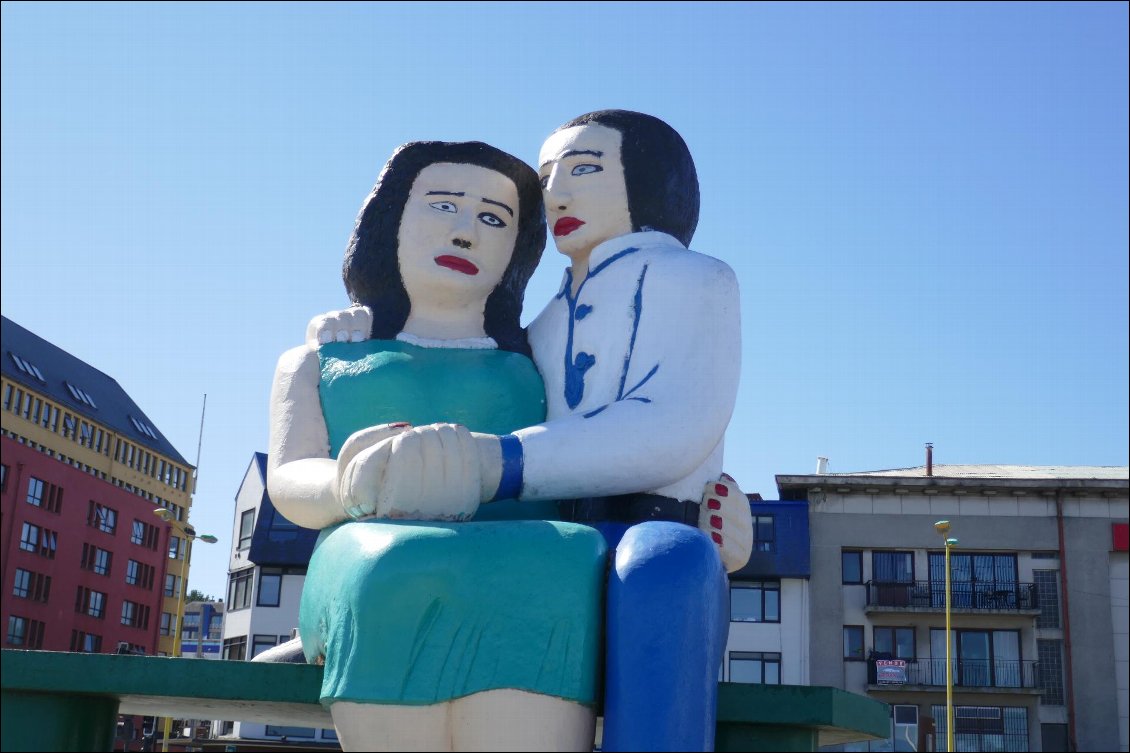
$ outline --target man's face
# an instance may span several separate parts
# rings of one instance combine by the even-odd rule
[[[424,168],[415,179],[402,215],[398,237],[398,260],[405,286],[411,300],[418,300],[420,296],[455,296],[464,301],[489,295],[501,279],[511,259],[517,236],[518,195],[514,183],[504,175],[482,167],[467,164],[437,163]]]
[[[615,130],[598,124],[588,124],[559,131],[550,136],[542,147],[539,158],[539,169],[549,227],[559,251],[575,261],[586,261],[595,246],[607,240],[632,232],[627,190],[621,158],[621,134]]]

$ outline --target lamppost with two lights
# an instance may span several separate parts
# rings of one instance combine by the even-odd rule
[[[958,544],[958,540],[947,536],[951,528],[949,520],[942,520],[934,524],[935,530],[942,536],[945,546],[945,633],[946,655],[946,724],[947,752],[953,753],[954,747],[953,679],[952,674],[951,645],[951,586],[950,549]]]
[[[216,543],[218,538],[209,534],[197,534],[192,525],[178,521],[169,510],[162,508],[156,508],[153,513],[182,534],[185,539],[185,548],[180,567],[180,584],[177,613],[174,628],[173,657],[179,656],[181,645],[182,622],[185,604],[187,582],[185,578],[186,565],[191,553],[191,547],[192,541],[197,539],[206,543]],[[165,718],[162,752],[167,753],[172,721],[171,717]]]

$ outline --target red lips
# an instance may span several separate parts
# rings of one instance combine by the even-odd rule
[[[566,236],[585,224],[585,222],[572,216],[560,218],[554,225],[553,232],[555,236]]]
[[[469,275],[474,275],[478,274],[479,270],[476,265],[464,258],[450,255],[442,255],[434,258],[434,260],[437,265],[452,269],[458,272]]]

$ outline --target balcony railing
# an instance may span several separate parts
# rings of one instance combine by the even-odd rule
[[[958,582],[951,584],[951,607],[955,610],[1018,611],[1039,611],[1036,585],[1032,583],[1011,583],[997,584]],[[892,582],[867,581],[867,607],[916,608],[943,610],[945,606],[945,582],[934,581]]]
[[[976,688],[1016,688],[1033,689],[1038,687],[1038,662],[1031,660],[995,660],[958,658],[951,661],[954,687],[969,689]],[[920,658],[906,661],[906,685],[933,686],[944,687],[946,682],[946,662],[944,658]],[[871,685],[876,685],[876,674],[875,659],[868,660],[868,680]]]

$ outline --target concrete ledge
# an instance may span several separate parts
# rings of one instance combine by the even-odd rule
[[[888,705],[870,698],[835,688],[819,686],[760,685],[720,683],[717,714],[720,740],[726,727],[749,727],[745,734],[752,735],[757,729],[786,728],[815,730],[818,746],[886,738],[890,735],[890,722]],[[719,746],[718,749],[773,750],[777,748],[763,746],[734,748]]]
[[[0,682],[3,692],[3,750],[99,750],[101,744],[81,741],[112,739],[117,713],[244,721],[295,726],[333,727],[329,713],[319,704],[323,667],[311,665],[61,652],[4,650],[0,654]],[[815,746],[888,737],[890,722],[886,703],[833,688],[802,686],[770,686],[723,683],[719,685],[717,750],[815,750]],[[46,726],[58,732],[49,742],[41,734]],[[99,722],[92,719],[97,709]]]

